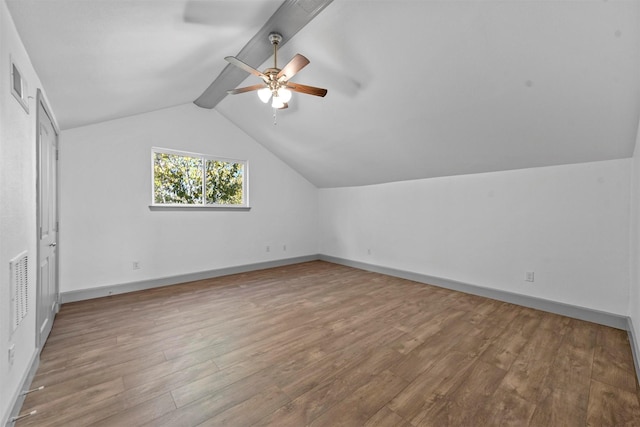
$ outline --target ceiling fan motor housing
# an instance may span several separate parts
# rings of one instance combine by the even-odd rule
[[[268,38],[272,45],[274,44],[277,45],[282,42],[282,35],[278,33],[274,32],[273,32],[269,34]]]

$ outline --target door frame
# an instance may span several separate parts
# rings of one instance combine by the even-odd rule
[[[56,144],[56,163],[55,178],[56,184],[54,206],[56,218],[56,224],[55,229],[57,246],[56,248],[54,284],[55,288],[55,313],[59,312],[60,302],[59,279],[59,209],[59,170],[57,162],[58,157],[57,153],[58,149],[60,130],[44,98],[42,91],[38,87],[36,98],[36,208],[36,266],[36,301],[34,305],[36,309],[36,348],[39,352],[44,346],[45,342],[41,342],[40,326],[42,322],[40,308],[41,297],[40,292],[42,279],[39,266],[41,253],[40,246],[40,215],[41,209],[40,202],[41,198],[40,177],[41,173],[40,154],[41,134],[40,129],[43,118],[41,112],[43,110],[54,129]],[[52,317],[51,321],[53,325],[54,320]]]

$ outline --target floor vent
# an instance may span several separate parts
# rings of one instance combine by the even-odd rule
[[[16,329],[27,314],[28,310],[28,260],[27,251],[14,258],[10,263],[11,285],[11,312],[12,332]]]

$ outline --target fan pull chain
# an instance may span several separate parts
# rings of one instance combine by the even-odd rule
[[[274,126],[277,125],[277,109],[275,108],[273,108],[273,121],[274,119],[273,124]]]

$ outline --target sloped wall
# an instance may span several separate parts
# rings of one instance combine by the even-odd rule
[[[317,189],[311,184],[214,110],[205,110],[190,104],[62,132],[60,151],[60,268],[62,293],[218,269],[227,267],[317,254]],[[151,147],[160,147],[213,155],[227,158],[248,160],[250,211],[210,210],[151,210]],[[136,260],[141,268],[135,271],[131,265]]]

